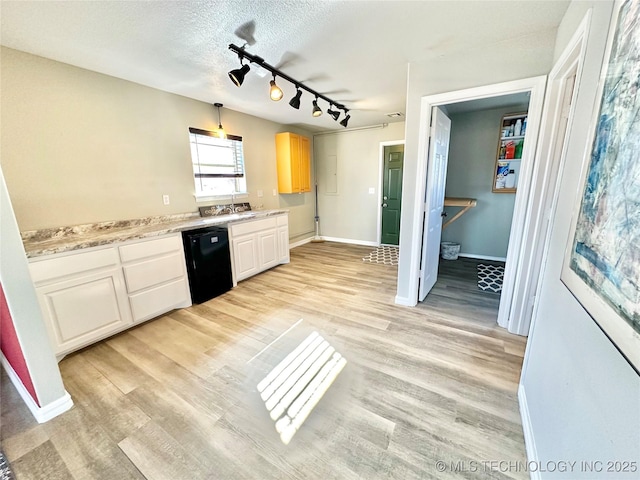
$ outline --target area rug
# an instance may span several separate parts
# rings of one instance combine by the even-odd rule
[[[363,258],[363,261],[373,263],[389,265],[398,265],[398,254],[399,248],[394,246],[379,246],[366,257]]]
[[[478,278],[478,288],[484,291],[488,291],[496,293],[500,293],[502,289],[504,273],[504,266],[500,266],[483,264],[477,264]]]
[[[13,475],[8,462],[3,452],[0,450],[0,480],[14,480],[15,478]]]

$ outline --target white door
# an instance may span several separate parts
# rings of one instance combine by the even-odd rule
[[[432,288],[437,280],[444,202],[451,121],[438,107],[433,107],[432,114],[427,171],[427,181],[425,197],[425,215],[423,233],[422,252],[420,274],[419,301],[423,300]]]

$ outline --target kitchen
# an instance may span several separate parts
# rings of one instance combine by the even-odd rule
[[[343,131],[325,114],[315,127],[311,118],[291,123],[291,106],[268,101],[268,77],[249,76],[231,104],[226,98],[190,98],[185,94],[195,77],[175,66],[187,64],[170,48],[175,69],[142,86],[145,69],[163,62],[160,54],[123,66],[113,52],[97,49],[92,55],[106,58],[114,70],[100,72],[73,66],[69,56],[47,59],[47,42],[62,36],[64,10],[32,3],[27,18],[44,33],[39,56],[5,43],[7,10],[3,7],[2,88],[2,218],[2,286],[16,324],[14,333],[3,328],[3,343],[8,338],[23,344],[24,357],[15,372],[32,374],[25,387],[53,419],[37,424],[12,388],[3,393],[3,447],[24,473],[46,464],[79,479],[111,474],[111,478],[206,478],[216,471],[219,478],[348,477],[383,477],[394,472],[406,479],[435,476],[433,451],[450,458],[526,458],[518,393],[524,341],[489,325],[472,324],[474,309],[459,316],[436,304],[407,308],[394,305],[397,275],[393,269],[361,263],[368,244],[377,242],[375,220],[378,205],[379,143],[406,139],[406,177],[414,185],[421,96],[547,74],[586,12],[592,12],[585,75],[578,99],[582,119],[590,115],[612,7],[608,2],[534,2],[468,3],[464,8],[438,3],[449,15],[430,14],[431,2],[411,2],[422,14],[408,15],[391,2],[379,2],[367,36],[354,2],[319,2],[315,12],[306,1],[289,4],[290,35],[275,34],[281,54],[303,30],[317,30],[314,39],[334,52],[345,50],[344,37],[308,27],[332,10],[352,16],[326,15],[338,32],[350,32],[350,62],[369,67],[383,57],[389,62],[355,89],[339,68],[331,71],[337,98],[353,101],[351,131]],[[195,213],[202,204],[195,199],[188,128],[214,131],[219,123],[215,102],[222,101],[221,122],[228,133],[244,137],[248,195],[233,201],[251,203],[253,213],[287,211],[291,260],[245,281],[212,302],[175,310],[64,358],[59,369],[46,332],[31,323],[41,315],[19,232],[78,225]],[[541,371],[526,395],[535,414],[531,421],[541,455],[621,451],[638,437],[629,428],[634,410],[613,405],[632,396],[613,396],[614,386],[634,394],[637,383],[601,333],[590,328],[588,317],[570,297],[554,303],[545,291],[541,306],[575,307],[571,315],[550,314],[539,321],[541,335],[574,318],[588,327],[535,344],[529,363]],[[265,440],[275,429],[254,411],[247,394],[258,379],[248,371],[254,356],[303,318],[302,329],[319,329],[350,362],[330,398],[291,443],[308,447],[295,451]],[[338,191],[320,199],[320,233],[353,243],[302,244],[314,236],[314,193],[278,195],[275,134],[289,131],[315,140],[338,158]],[[163,19],[161,10],[149,11],[139,2],[126,2],[118,22],[109,21],[105,14],[68,17],[78,35],[108,24],[124,47],[156,27],[167,38],[166,45],[181,44],[172,34],[175,21],[190,28],[196,4],[182,3],[183,11]],[[418,47],[412,62],[386,37],[380,20],[398,13],[407,49]],[[373,111],[363,86],[371,83],[402,94],[398,102]],[[200,49],[193,63],[203,66],[212,25],[206,25],[191,46]],[[240,22],[231,14],[218,28],[226,33],[225,50]],[[267,9],[269,3],[229,2],[239,4],[243,21],[251,18],[252,8]],[[569,349],[592,349],[597,355],[581,357],[581,367],[564,353]],[[246,113],[252,104],[275,112],[269,121]],[[583,422],[594,404],[608,405],[586,427]],[[581,123],[571,131],[574,144],[586,136],[587,126]],[[607,446],[599,441],[598,430],[605,425],[613,433]],[[62,51],[83,53],[84,42],[70,41]],[[215,69],[224,75],[239,64],[234,58]],[[408,121],[388,121],[385,113],[404,112]],[[571,392],[545,386],[563,381],[565,372]],[[417,31],[435,34],[427,43],[416,42]],[[200,86],[214,91],[218,84],[207,77]],[[390,71],[401,72],[400,82],[386,82]],[[59,27],[47,27],[46,15],[59,19]],[[129,25],[139,36],[116,35]],[[545,418],[565,427],[559,435]],[[75,407],[61,414],[71,404],[65,390],[72,392]],[[520,29],[537,18],[531,33]],[[250,51],[263,52],[260,42]]]

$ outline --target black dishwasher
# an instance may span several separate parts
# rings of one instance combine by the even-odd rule
[[[182,232],[192,303],[202,303],[223,293],[232,288],[232,279],[228,232],[226,227],[214,226]]]

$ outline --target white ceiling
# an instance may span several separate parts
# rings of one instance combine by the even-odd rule
[[[239,89],[229,81],[227,72],[240,66],[238,59],[227,47],[232,43],[241,46],[244,42],[233,33],[242,25],[254,20],[256,43],[246,49],[294,78],[352,109],[349,128],[403,120],[388,118],[385,113],[405,111],[408,63],[428,64],[429,60],[463,52],[470,46],[491,48],[507,39],[533,35],[553,35],[570,0],[538,1],[383,1],[267,0],[179,1],[0,1],[0,43],[9,47],[207,102],[221,102],[228,108],[281,123],[299,125],[316,131],[342,128],[326,114],[319,118],[311,118],[311,96],[303,93],[301,109],[297,112],[287,104],[296,89],[286,81],[278,82],[286,94],[277,104],[268,98],[268,77],[259,77],[253,68]],[[323,111],[329,106],[320,101]]]

